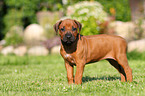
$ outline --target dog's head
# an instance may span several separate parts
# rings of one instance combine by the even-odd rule
[[[61,20],[54,25],[54,30],[55,28],[56,34],[57,34],[59,30],[59,34],[60,36],[62,41],[68,44],[70,44],[74,42],[77,38],[78,32],[78,28],[80,33],[82,27],[81,23],[77,22],[79,21],[68,19],[64,19],[66,20]]]

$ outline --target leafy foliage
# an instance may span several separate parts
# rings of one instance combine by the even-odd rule
[[[111,15],[113,14],[110,12],[111,7],[112,8],[115,9],[116,15],[115,13],[116,20],[123,21],[130,21],[131,19],[131,12],[129,4],[129,0],[84,0],[87,1],[96,1],[100,3],[104,6],[104,10]],[[69,2],[70,6],[72,4],[78,3],[76,2],[85,1],[83,0],[67,0],[72,2]]]
[[[37,5],[39,1],[40,0],[30,0],[32,1],[28,0],[23,0],[25,1],[21,0],[18,1],[14,0],[6,0],[5,2],[6,4],[9,8],[7,13],[4,18],[4,22],[6,27],[5,30],[6,33],[12,26],[17,25],[22,26],[26,26],[24,25],[28,22],[32,22],[31,23],[37,22],[35,13],[38,8]],[[27,18],[27,21],[24,20]]]
[[[3,31],[5,35],[10,31],[13,26],[23,26],[24,28],[28,25],[32,23],[36,23],[38,22],[36,16],[36,12],[43,10],[43,11],[52,10],[58,10],[57,7],[53,8],[53,5],[55,5],[55,2],[51,0],[47,1],[49,0],[22,0],[15,1],[17,0],[5,0],[5,3],[7,7],[7,12],[4,17],[3,20],[5,27]],[[16,34],[14,35],[12,37],[12,35],[8,37],[7,35],[4,39],[7,41],[7,44],[13,44],[20,43],[22,41],[22,37],[18,37],[20,36]],[[57,1],[59,1],[58,3],[61,1],[59,0]]]
[[[77,4],[68,7],[67,10],[67,16],[77,20],[81,22],[83,27],[82,28],[83,35],[93,35],[98,34],[98,33],[100,30],[100,28],[98,24],[97,23],[97,22],[101,22],[100,23],[104,21],[105,21],[105,19],[107,18],[107,14],[103,9],[103,7],[100,3],[96,2],[92,2],[82,1],[84,2],[75,3]]]
[[[21,25],[25,27],[29,24],[32,23],[37,23],[36,16],[36,12],[39,11],[44,10],[42,11],[51,10],[58,10],[57,8],[59,7],[53,7],[53,5],[57,4],[56,2],[55,4],[55,0],[54,1],[50,0],[17,0],[19,1],[13,0],[5,0],[5,2],[8,8],[8,11],[6,15],[5,14],[4,22],[6,27],[5,30],[6,28],[5,32],[7,32],[10,27],[14,25]],[[59,1],[58,3],[60,2],[60,0],[56,0]]]
[[[9,32],[7,32],[7,33],[4,39],[5,39],[6,43],[5,46],[10,45],[16,45],[24,43],[23,42],[23,28],[19,26],[14,26],[10,28]]]
[[[101,3],[104,7],[104,10],[111,15],[113,14],[110,12],[111,7],[112,8],[114,8],[116,13],[115,15],[116,19],[116,20],[123,21],[130,21],[131,19],[131,13],[129,4],[129,0],[95,0]]]

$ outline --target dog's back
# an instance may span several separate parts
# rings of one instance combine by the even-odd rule
[[[88,59],[87,58],[87,63],[97,61],[104,59],[110,58],[115,59],[115,55],[117,55],[114,53],[121,52],[121,54],[126,54],[127,43],[126,42],[123,38],[119,36],[111,35],[102,34],[100,35],[84,36],[82,37],[84,38],[87,45],[86,51]]]

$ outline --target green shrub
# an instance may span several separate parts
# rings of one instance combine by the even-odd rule
[[[116,20],[123,21],[130,21],[131,19],[131,12],[129,2],[129,0],[84,0],[87,1],[96,1],[102,4],[104,8],[105,11],[111,15],[112,15],[110,11],[111,8],[115,9],[116,13],[115,18],[116,16]],[[72,2],[69,3],[72,4],[76,3],[80,1],[85,1],[83,0],[67,0]]]
[[[3,21],[5,26],[4,27],[2,31],[5,36],[4,38],[6,41],[6,45],[15,45],[19,44],[23,42],[23,39],[21,35],[20,37],[21,32],[20,34],[17,30],[12,30],[14,26],[22,26],[23,28],[32,23],[37,23],[36,13],[39,11],[43,10],[47,10],[48,6],[51,5],[51,6],[50,10],[54,10],[53,9],[52,3],[54,3],[54,1],[43,0],[39,1],[41,0],[5,0],[4,2],[7,8],[6,10],[7,12],[4,16]],[[0,6],[0,13],[2,9],[1,8]],[[0,16],[0,20],[1,22],[1,18]],[[0,30],[1,32],[1,28]]]
[[[21,20],[22,18],[22,11],[21,11],[14,9],[10,9],[12,10],[8,10],[8,12],[6,16],[4,17],[5,27],[6,25],[5,31],[8,32],[11,28],[11,27],[15,25],[19,25],[22,26],[23,24]]]
[[[17,34],[14,34],[9,37],[7,37],[5,38],[6,42],[6,45],[4,46],[10,45],[14,45],[21,44],[23,42],[23,38],[21,37]]]
[[[101,4],[97,2],[93,2],[83,1],[84,2],[80,2],[68,7],[67,10],[67,17],[69,17],[73,19],[75,19],[82,23],[82,31],[81,31],[82,33],[80,34],[87,35],[91,35],[98,34],[99,30],[100,32],[100,28],[97,23],[98,22],[102,23],[101,22],[105,21],[106,17],[107,17],[107,13],[103,10],[103,8]]]
[[[11,27],[9,31],[7,33],[4,39],[6,42],[5,46],[10,45],[17,45],[23,43],[23,27],[18,26],[15,26]]]
[[[7,13],[4,18],[5,29],[4,31],[5,33],[8,32],[11,27],[15,25],[21,26],[25,26],[25,24],[29,23],[27,22],[31,23],[35,23],[37,22],[35,13],[36,13],[37,8],[38,8],[37,6],[39,2],[39,0],[17,0],[19,1],[13,0],[5,0],[5,2],[8,8]],[[28,18],[27,19],[27,20],[24,19]]]
[[[104,6],[104,10],[111,15],[110,10],[112,8],[114,8],[116,12],[116,16],[115,14],[116,20],[123,21],[130,21],[131,19],[131,12],[129,4],[129,0],[94,0],[99,2]]]

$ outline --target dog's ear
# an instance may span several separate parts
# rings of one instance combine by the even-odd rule
[[[62,20],[58,21],[55,25],[54,23],[54,26],[53,26],[56,33],[57,34],[58,33],[59,25],[61,24]]]
[[[82,28],[82,24],[79,22],[75,20],[74,21],[77,25],[79,29],[79,35]]]

